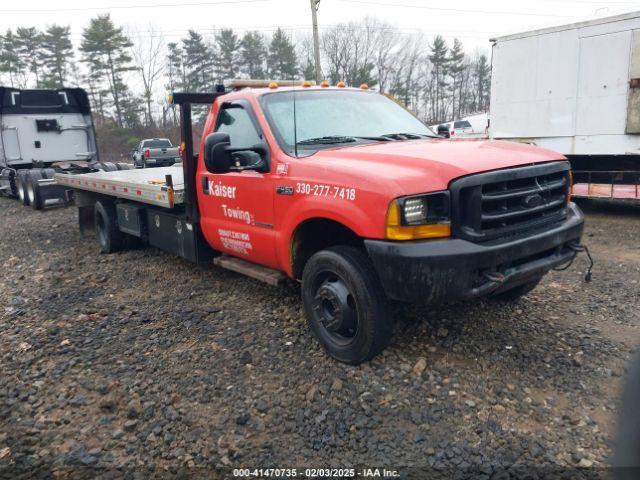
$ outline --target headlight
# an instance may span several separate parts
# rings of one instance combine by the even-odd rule
[[[402,211],[405,222],[409,225],[417,225],[426,223],[427,219],[427,205],[425,199],[422,197],[418,197],[414,198],[409,198],[404,201]]]
[[[386,231],[386,238],[393,240],[407,240],[446,237],[451,236],[449,193],[445,191],[429,194],[400,198],[392,201],[387,212]]]

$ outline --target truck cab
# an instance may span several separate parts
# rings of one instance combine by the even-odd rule
[[[36,209],[41,209],[47,204],[57,205],[66,203],[59,190],[49,184],[56,169],[52,167],[61,162],[70,165],[95,163],[98,159],[98,152],[95,132],[87,93],[83,89],[77,88],[45,89],[19,89],[0,86],[0,194],[16,197],[25,205],[30,205]]]
[[[285,278],[300,282],[303,305],[310,328],[329,353],[338,360],[354,364],[373,358],[390,342],[394,325],[389,301],[426,303],[434,306],[445,301],[485,297],[513,299],[530,292],[550,269],[570,263],[578,252],[584,216],[569,199],[571,177],[568,162],[558,153],[526,145],[490,140],[447,140],[439,137],[413,115],[389,98],[364,88],[313,86],[281,87],[273,83],[267,88],[240,88],[213,96],[197,155],[192,152],[191,125],[183,123],[183,165],[184,205],[169,215],[153,209],[146,216],[149,243],[182,254],[185,245],[175,249],[168,237],[193,233],[195,246],[199,237],[216,258],[213,263],[274,283]],[[118,209],[131,209],[127,217],[140,216],[140,205],[129,202],[93,210],[103,252],[110,249],[108,240],[124,217]],[[174,101],[181,105],[182,121],[188,118],[196,94],[175,94]],[[170,191],[177,180],[166,174],[165,191]],[[97,184],[109,192],[112,187],[101,179]],[[91,209],[92,201],[81,200],[81,205]],[[121,179],[136,172],[118,172]]]
[[[512,296],[534,287],[545,272],[575,256],[568,244],[579,240],[583,215],[567,200],[570,186],[569,166],[562,156],[551,151],[504,142],[442,140],[398,104],[370,90],[311,87],[242,90],[217,99],[210,112],[200,150],[196,184],[203,234],[213,249],[285,272],[289,277],[303,281],[303,303],[317,335],[337,351],[356,336],[353,319],[375,308],[379,297],[402,301],[435,303],[490,294]],[[359,281],[372,284],[364,302],[355,292]]]

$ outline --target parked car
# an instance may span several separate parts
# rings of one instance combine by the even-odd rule
[[[484,113],[479,113],[481,114],[471,115],[451,122],[447,122],[431,127],[440,136],[446,138],[484,138],[488,137],[487,129],[488,125],[488,114]]]
[[[144,139],[138,144],[137,148],[132,151],[132,158],[135,166],[141,168],[151,167],[170,166],[180,161],[180,152],[179,147],[174,147],[171,141],[165,138],[155,138],[151,139]]]

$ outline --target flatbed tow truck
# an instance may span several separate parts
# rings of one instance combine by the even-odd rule
[[[395,102],[366,88],[321,85],[279,86],[274,82],[257,88],[256,82],[235,82],[229,91],[221,87],[213,93],[175,93],[171,100],[180,107],[182,164],[163,168],[54,176],[57,183],[75,192],[81,231],[94,229],[102,252],[111,253],[124,247],[127,235],[195,262],[211,262],[276,286],[289,278],[301,282],[302,299],[310,328],[328,353],[340,361],[355,364],[371,359],[388,345],[394,328],[389,301],[430,303],[490,296],[497,299],[515,299],[531,291],[549,270],[568,265],[582,248],[583,214],[569,199],[571,180],[569,164],[560,154],[527,145],[487,140],[448,140],[440,138]],[[191,114],[193,105],[210,105],[198,154],[194,150]]]

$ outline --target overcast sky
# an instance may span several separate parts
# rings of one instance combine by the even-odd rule
[[[101,13],[110,13],[116,24],[124,26],[130,36],[138,36],[141,43],[147,44],[150,26],[164,37],[165,42],[178,41],[185,36],[188,29],[193,29],[210,38],[217,29],[230,27],[240,32],[247,29],[258,30],[268,35],[278,27],[284,28],[295,39],[311,32],[310,0],[103,0],[99,2],[83,0],[26,0],[16,1],[0,0],[0,33],[18,26],[33,26],[43,29],[54,23],[71,26],[73,40],[77,49],[82,33],[91,18]],[[482,0],[321,0],[318,16],[320,28],[361,19],[367,15],[393,24],[402,33],[408,35],[423,32],[428,39],[436,34],[442,34],[450,44],[456,36],[462,41],[468,53],[480,48],[489,53],[491,37],[633,11],[640,10],[640,1],[622,0]],[[165,81],[158,81],[154,87],[157,99],[153,110],[158,110],[165,97]],[[127,73],[127,83],[136,94],[142,93],[142,85],[137,74]],[[82,71],[83,65],[77,61],[78,71]]]
[[[53,23],[71,25],[74,40],[78,40],[89,19],[99,13],[109,12],[117,24],[125,25],[133,32],[147,32],[150,23],[170,41],[180,39],[190,27],[205,34],[220,27],[231,27],[238,30],[255,29],[269,33],[279,25],[294,34],[308,32],[310,21],[310,0],[103,0],[96,2],[81,0],[25,0],[13,2],[6,1],[0,2],[0,27],[2,31],[17,26],[35,26],[41,28]],[[429,37],[439,32],[449,39],[458,36],[470,51],[477,47],[489,48],[489,37],[632,11],[640,9],[640,3],[629,0],[532,0],[525,1],[484,0],[321,0],[319,12],[320,27],[360,19],[365,16],[377,17],[394,24],[406,34],[422,30]]]

